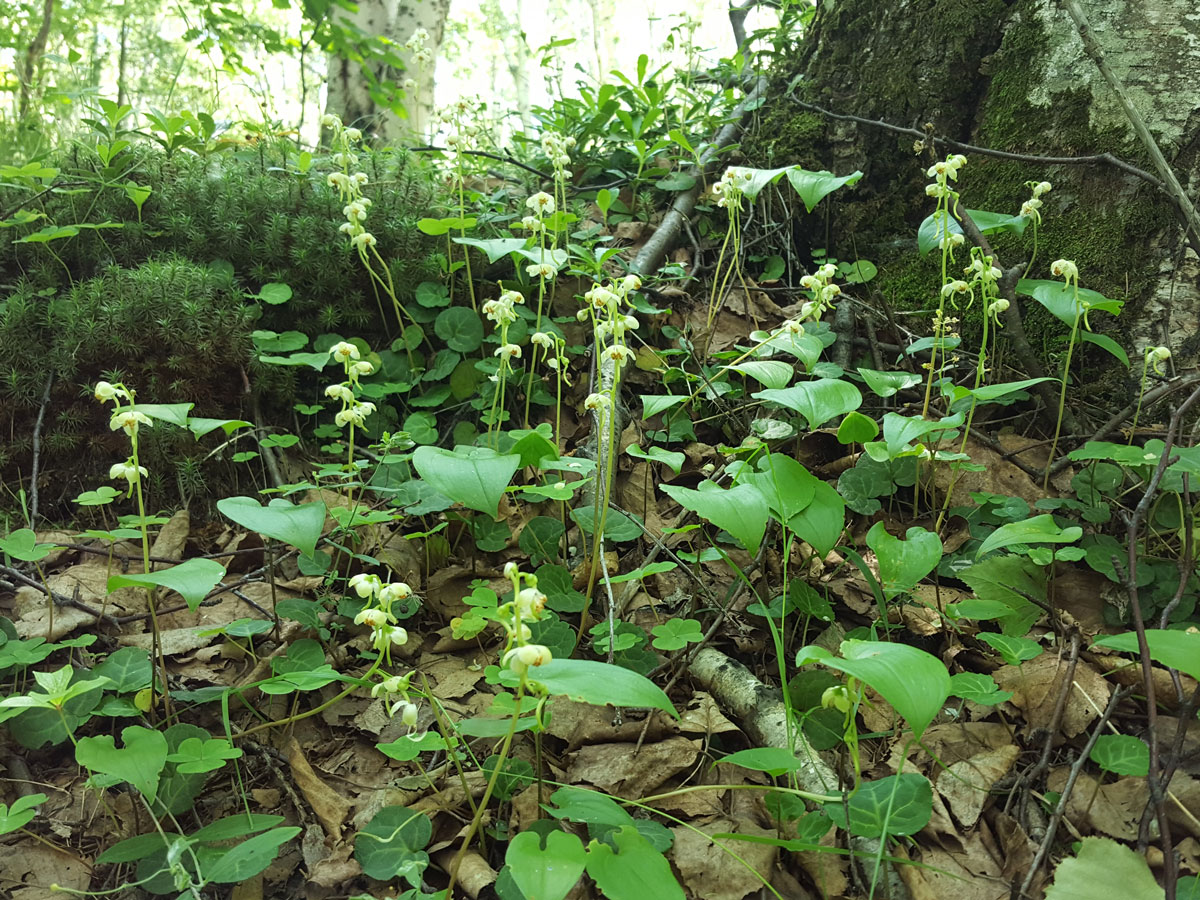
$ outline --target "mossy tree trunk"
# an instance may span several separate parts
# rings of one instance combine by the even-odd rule
[[[800,55],[774,75],[780,88],[750,150],[753,164],[777,166],[795,162],[843,173],[859,168],[866,174],[854,191],[840,192],[826,222],[813,221],[808,242],[844,259],[867,257],[880,264],[877,294],[899,308],[923,308],[932,304],[938,275],[936,263],[916,256],[915,227],[934,207],[923,191],[932,150],[914,148],[914,136],[855,121],[829,118],[811,107],[912,128],[976,146],[1032,156],[1078,156],[1111,153],[1154,176],[1154,168],[1112,90],[1085,51],[1075,25],[1056,0],[843,0],[820,8]],[[1106,164],[1065,165],[992,157],[969,151],[959,184],[966,207],[1015,214],[1029,194],[1026,182],[1051,181],[1032,277],[1046,277],[1049,262],[1062,257],[1078,263],[1082,285],[1126,301],[1125,313],[1109,328],[1135,361],[1136,381],[1143,347],[1166,343],[1174,352],[1176,365],[1192,365],[1200,355],[1200,265],[1185,241],[1174,203],[1153,183]],[[1200,182],[1200,16],[1193,0],[1088,0],[1083,5],[1103,51],[1182,184],[1194,199]],[[1033,303],[1023,309],[1037,350],[1053,358],[1057,332],[1050,317]],[[1008,266],[1029,258],[1029,244],[999,241],[997,249]],[[1087,351],[1082,365],[1101,367],[1111,362],[1101,351]]]

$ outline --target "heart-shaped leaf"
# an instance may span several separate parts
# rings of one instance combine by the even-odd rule
[[[943,556],[943,545],[937,534],[918,526],[909,528],[904,541],[892,536],[881,522],[876,522],[866,536],[867,545],[875,552],[878,560],[880,581],[887,599],[908,592],[937,566]]]
[[[78,764],[96,772],[112,776],[135,787],[150,801],[155,800],[160,774],[165,764],[168,751],[167,740],[160,731],[140,726],[130,726],[122,730],[123,748],[116,748],[114,738],[110,735],[80,738],[76,746],[76,759]]]
[[[766,530],[768,511],[767,501],[755,486],[748,484],[741,484],[727,490],[720,489],[710,482],[711,490],[693,490],[673,485],[660,485],[663,491],[683,506],[727,532],[740,542],[752,555],[756,554]]]
[[[785,389],[768,389],[754,393],[753,397],[780,404],[797,412],[805,418],[810,430],[815,430],[834,417],[856,409],[862,404],[862,395],[854,385],[838,379],[825,378],[807,382],[801,382]]]
[[[106,588],[110,592],[123,587],[136,586],[150,587],[155,586],[163,587],[178,593],[183,597],[190,610],[194,611],[207,594],[226,574],[225,568],[214,560],[202,558],[192,558],[172,567],[148,573],[133,573],[110,576]]]
[[[563,900],[578,881],[585,868],[586,855],[582,842],[575,835],[556,830],[546,833],[544,847],[541,838],[535,831],[525,831],[515,836],[510,842],[506,852],[505,860],[515,881],[525,897],[540,900]]]
[[[453,451],[431,446],[421,446],[414,452],[412,462],[422,479],[443,495],[472,509],[497,517],[500,498],[520,465],[519,454],[500,455],[488,448],[460,447]]]

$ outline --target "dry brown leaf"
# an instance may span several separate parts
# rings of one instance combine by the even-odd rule
[[[833,851],[838,847],[836,831],[832,829],[817,842],[822,846],[830,848],[830,851],[807,850],[798,852],[796,858],[823,897],[830,898],[847,896],[849,889],[849,876],[847,858],[839,853]]]
[[[1148,799],[1148,791],[1145,779],[1140,777],[1126,777],[1102,785],[1088,773],[1081,773],[1077,778],[1067,804],[1066,814],[1077,828],[1093,830],[1121,840],[1136,840],[1142,813]],[[1051,771],[1047,779],[1047,788],[1052,791],[1061,791],[1065,784],[1068,773],[1067,767],[1061,767]]]
[[[1000,689],[1014,692],[1010,702],[1024,712],[1028,728],[1048,728],[1053,716],[1056,700],[1068,667],[1067,661],[1048,651],[1020,666],[1005,666],[994,672],[994,678]],[[1062,730],[1067,737],[1073,737],[1081,733],[1107,705],[1111,690],[1106,680],[1083,659],[1077,665],[1063,715]]]
[[[931,755],[947,766],[1005,746],[1011,742],[1012,737],[1010,729],[1001,723],[981,722],[953,722],[933,725],[924,732],[922,743]],[[927,761],[929,757],[919,747],[916,760]]]
[[[989,792],[993,785],[1007,774],[1020,754],[1019,748],[1013,744],[1008,744],[950,765],[937,776],[937,788],[949,806],[954,816],[963,827],[970,827],[977,821],[989,798]]]
[[[712,900],[738,900],[770,883],[779,848],[770,845],[731,840],[713,841],[711,835],[723,833],[734,833],[760,837],[774,837],[776,832],[761,827],[749,820],[723,817],[689,828],[679,827],[672,829],[675,836],[671,857],[684,885],[694,896]],[[737,854],[745,863],[740,862],[731,854]],[[724,851],[728,846],[732,853]]]
[[[1028,465],[1040,466],[1045,453],[1044,442],[1023,438],[1014,434],[1001,434],[995,439],[1002,452],[969,437],[965,452],[970,454],[972,462],[987,466],[984,471],[953,471],[948,467],[940,466],[935,469],[935,485],[943,496],[953,479],[954,483],[951,506],[976,506],[969,494],[973,492],[987,492],[1024,499],[1031,507],[1046,495],[1040,483],[1034,480],[1009,459],[1005,458],[1005,453],[1016,453],[1030,447],[1029,452],[1021,453],[1019,458]],[[1034,447],[1041,446],[1041,457]]]
[[[960,837],[961,849],[947,848],[931,845],[923,846],[920,862],[929,868],[923,870],[923,882],[936,900],[997,900],[1008,897],[1012,886],[1003,878],[1001,866],[989,853],[978,831]]]
[[[673,719],[660,711],[652,711],[649,721],[625,715],[620,724],[613,725],[614,713],[611,708],[573,701],[566,698],[556,698],[554,705],[554,710],[547,729],[550,734],[566,742],[568,751],[573,751],[585,745],[643,741],[653,743],[677,733],[678,729]]]
[[[172,515],[168,521],[160,528],[151,545],[150,555],[181,562],[191,526],[190,515],[187,509],[181,509]],[[171,563],[152,563],[153,570],[168,568]]]
[[[737,731],[741,730],[723,714],[715,700],[707,692],[696,691],[681,712],[678,727],[679,731],[686,734],[699,734],[710,735]]]
[[[61,899],[62,893],[50,892],[50,885],[57,884],[77,892],[85,891],[90,885],[92,867],[73,852],[28,839],[6,846],[0,854],[0,884],[6,887],[18,885],[28,886],[19,895],[24,898],[43,900]]]
[[[584,747],[577,751],[568,769],[568,780],[572,783],[584,781],[623,798],[636,799],[647,796],[671,777],[694,766],[700,751],[701,743],[681,737],[676,737],[638,747],[633,743],[601,744]]]
[[[308,762],[302,749],[295,738],[289,738],[284,748],[294,781],[309,804],[328,835],[335,840],[340,840],[342,833],[342,824],[354,804],[344,798],[319,777]]]

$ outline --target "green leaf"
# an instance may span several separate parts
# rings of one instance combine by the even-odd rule
[[[28,562],[38,561],[44,558],[58,546],[52,543],[37,544],[35,532],[28,528],[22,528],[14,531],[4,538],[0,538],[0,551],[17,560]]]
[[[808,382],[802,382],[785,389],[768,389],[754,393],[753,397],[782,405],[797,412],[805,418],[812,432],[834,417],[856,409],[862,404],[862,395],[854,385],[842,380],[826,378]]]
[[[1044,601],[1047,597],[1046,569],[1024,556],[1010,555],[998,555],[983,560],[959,572],[957,576],[967,584],[975,595],[975,602],[1000,603],[1006,610],[996,617],[1004,634],[1016,637],[1024,636],[1042,614],[1042,609],[1024,596],[1025,594]],[[967,600],[957,605],[964,608],[957,614],[970,618],[982,618],[971,613]]]
[[[111,683],[111,690],[117,693],[131,693],[149,686],[152,675],[152,667],[148,650],[136,647],[126,647],[114,651],[100,664],[93,669],[92,675],[105,678]]]
[[[286,826],[273,829],[245,840],[225,853],[202,873],[210,883],[240,883],[264,871],[274,860],[280,846],[300,834],[302,828],[295,826]]]
[[[943,555],[943,545],[938,535],[919,526],[909,527],[904,541],[892,536],[882,522],[876,522],[866,536],[867,545],[875,552],[878,560],[880,582],[887,599],[909,592],[926,576],[936,568]]]
[[[292,288],[288,285],[283,283],[268,283],[263,285],[260,291],[255,298],[272,305],[279,305],[285,303],[292,298],[293,294]]]
[[[904,718],[918,739],[937,715],[949,694],[950,678],[945,666],[938,658],[920,649],[903,644],[852,640],[846,640],[841,643],[841,658],[821,647],[807,646],[797,653],[796,665],[817,662],[858,679],[873,688]]]
[[[643,451],[638,444],[632,444],[624,451],[629,455],[635,458],[664,463],[676,474],[680,473],[683,464],[686,460],[685,454],[677,451],[669,451],[663,448],[653,446],[647,451]]]
[[[11,806],[0,802],[0,835],[7,834],[25,826],[35,817],[36,813],[35,807],[48,799],[47,795],[40,793],[36,793],[17,798]]]
[[[1111,839],[1098,837],[1084,837],[1076,857],[1064,859],[1055,870],[1053,884],[1045,890],[1045,900],[1094,900],[1119,894],[1120,900],[1164,900],[1165,892],[1151,871],[1144,857],[1130,848]]]
[[[679,395],[641,395],[644,410],[642,419],[648,419],[671,407],[684,402],[688,399],[688,395],[681,394]]]
[[[1043,514],[1026,520],[1007,523],[998,528],[985,538],[976,554],[976,560],[994,550],[1017,544],[1040,543],[1072,543],[1080,539],[1083,533],[1081,527],[1075,526],[1060,528],[1051,514]]]
[[[466,230],[475,226],[477,220],[473,217],[456,217],[430,218],[418,219],[417,228],[425,234],[433,236],[445,235],[451,230]]]
[[[709,490],[692,490],[679,486],[663,484],[660,488],[676,502],[729,533],[743,545],[752,555],[756,554],[766,530],[768,507],[767,501],[755,486],[748,484],[741,484],[724,491],[711,482],[703,482],[713,488]]]
[[[1131,365],[1127,354],[1123,348],[1112,339],[1105,335],[1095,334],[1089,331],[1079,331],[1079,338],[1084,342],[1092,344],[1103,349],[1120,361],[1127,369]]]
[[[226,436],[241,428],[252,427],[252,423],[245,420],[189,417],[186,421],[186,428],[192,432],[197,439],[201,438],[215,430],[222,429]]]
[[[735,752],[720,759],[719,762],[737,765],[755,771],[763,772],[775,777],[779,777],[789,772],[797,771],[809,764],[807,760],[798,758],[794,753],[784,748],[768,747],[758,747]]]
[[[787,385],[795,373],[792,365],[778,360],[754,360],[724,367],[725,369],[735,371],[755,379],[769,389],[782,389]]]
[[[434,332],[452,350],[464,353],[472,353],[481,346],[484,335],[483,323],[478,314],[467,307],[449,307],[440,312],[434,323]]]
[[[652,644],[656,649],[666,652],[682,649],[689,643],[700,643],[703,639],[703,631],[700,626],[700,622],[694,619],[683,619],[673,618],[654,627],[652,631],[654,638]]]
[[[506,851],[505,860],[517,885],[526,898],[537,900],[563,900],[580,879],[585,867],[586,855],[582,842],[575,835],[556,830],[550,832],[543,837],[534,831],[526,831],[516,835],[510,842]]]
[[[167,760],[177,764],[177,771],[186,774],[200,774],[222,768],[228,760],[242,757],[242,751],[232,747],[226,739],[213,739],[203,740],[191,737],[183,740],[177,752],[168,755]]]
[[[1035,279],[1020,279],[1016,286],[1016,292],[1032,297],[1068,327],[1071,327],[1089,311],[1097,309],[1115,315],[1119,315],[1123,306],[1123,301],[1109,299],[1094,290],[1079,288],[1077,294],[1075,288],[1060,281]]]
[[[1025,389],[1041,382],[1054,381],[1054,379],[1046,377],[1026,379],[1014,382],[992,384],[973,389],[963,389],[966,395],[973,396],[979,401],[986,402],[1001,398]]]
[[[559,558],[559,542],[565,531],[563,523],[558,519],[546,516],[536,516],[527,523],[520,536],[519,545],[529,556],[532,563],[537,565]]]
[[[1098,737],[1088,757],[1104,770],[1122,776],[1145,777],[1149,770],[1149,748],[1142,740],[1131,735],[1115,735],[1108,734]]]
[[[663,854],[657,850],[631,825],[624,825],[607,838],[616,845],[616,851],[607,843],[596,840],[590,842],[587,849],[586,871],[608,900],[645,900],[648,896],[659,900],[684,900],[685,895]]]
[[[1168,668],[1175,669],[1196,679],[1200,679],[1200,633],[1176,630],[1146,629],[1145,636],[1151,659]],[[1131,653],[1139,653],[1136,633],[1128,632],[1123,634],[1102,636],[1096,639],[1094,645]]]
[[[194,407],[194,403],[160,404],[140,403],[128,408],[138,411],[153,419],[166,422],[181,428],[186,428],[189,411]]]
[[[416,887],[420,882],[421,874],[428,865],[429,857],[424,851],[432,835],[432,824],[427,816],[419,812],[414,812],[402,806],[386,806],[379,810],[368,825],[359,832],[354,841],[354,855],[367,876],[379,880],[403,877]]]
[[[106,587],[109,592],[128,586],[159,586],[179,593],[185,600],[190,610],[195,611],[206,595],[226,574],[225,567],[211,559],[192,558],[174,566],[149,573],[133,573],[110,576]]]
[[[962,672],[951,676],[951,696],[957,697],[987,706],[992,706],[1008,700],[1013,696],[1012,692],[1000,690],[992,677],[988,675],[966,672]]]
[[[905,773],[862,783],[856,793],[851,796],[848,805],[849,831],[860,837],[874,838],[915,834],[928,824],[932,815],[932,789],[929,780],[919,774]],[[825,809],[834,823],[844,828],[847,821],[847,808],[841,803],[826,803]]]
[[[422,479],[443,495],[469,508],[497,517],[500,498],[520,465],[520,456],[516,454],[500,455],[488,448],[459,447],[452,451],[430,446],[421,446],[413,453],[412,462]]]
[[[1002,658],[1010,665],[1019,666],[1022,662],[1034,659],[1042,653],[1042,648],[1040,644],[1024,637],[1003,635],[991,632],[980,632],[977,637],[1001,654]]]
[[[837,431],[837,440],[842,444],[864,443],[873,440],[879,434],[879,427],[874,420],[856,411],[852,411],[846,414]]]
[[[123,748],[117,749],[112,735],[79,738],[75,753],[78,764],[98,773],[112,776],[137,788],[148,800],[153,801],[157,793],[160,774],[165,764],[168,750],[166,738],[158,730],[137,726],[129,726],[122,730]]]
[[[474,247],[483,251],[487,256],[490,263],[494,263],[512,253],[524,249],[527,242],[527,238],[513,238],[479,239],[460,237],[456,237],[451,240],[459,244]]]
[[[625,668],[592,660],[554,659],[547,663],[530,670],[530,677],[542,684],[552,694],[566,695],[571,699],[600,706],[645,707],[660,709],[677,718],[678,714],[663,691],[646,677]]]
[[[786,169],[786,177],[805,204],[807,212],[811,213],[815,207],[825,196],[843,186],[856,184],[863,174],[860,170],[846,176],[837,176],[827,171],[811,172],[796,166]]]
[[[327,511],[325,504],[319,501],[299,505],[295,505],[281,498],[274,499],[264,508],[252,497],[238,496],[223,498],[217,502],[217,509],[229,519],[250,530],[298,548],[306,556],[310,557],[314,555],[317,542],[323,530]]]
[[[835,489],[824,481],[815,478],[813,501],[800,513],[792,516],[785,526],[798,537],[810,544],[820,557],[826,557],[838,543],[845,525],[845,502]]]
[[[967,214],[984,235],[999,232],[1011,232],[1022,235],[1030,220],[1023,216],[1015,216],[979,210],[967,210]],[[943,236],[943,230],[934,216],[930,215],[923,220],[918,230],[918,249],[923,256],[936,247]],[[962,234],[962,229],[958,222],[951,217],[948,228],[950,234]]]

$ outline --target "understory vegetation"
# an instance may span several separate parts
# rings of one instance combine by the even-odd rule
[[[898,310],[879,292],[876,262],[821,241],[864,173],[755,157],[769,84],[741,55],[699,79],[640,58],[635,69],[534,110],[536,129],[503,139],[476,102],[443,109],[430,148],[384,147],[331,111],[314,147],[272,122],[225,129],[201,108],[161,114],[95,95],[77,135],[0,167],[0,516],[0,765],[0,892],[177,897],[638,898],[1049,896],[1200,897],[1195,738],[1200,655],[1195,564],[1195,382],[1173,374],[1171,347],[1125,347],[1112,336],[1125,286],[1099,282],[1042,236],[1055,188],[1049,173],[1024,163],[1018,209],[978,209],[970,156],[931,138],[912,155],[926,186],[904,240],[913,285]],[[1102,375],[1131,397],[1109,421],[1089,421],[1079,402]],[[808,12],[761,39],[763,66],[801,42]],[[1033,310],[1042,333],[1020,336]]]

